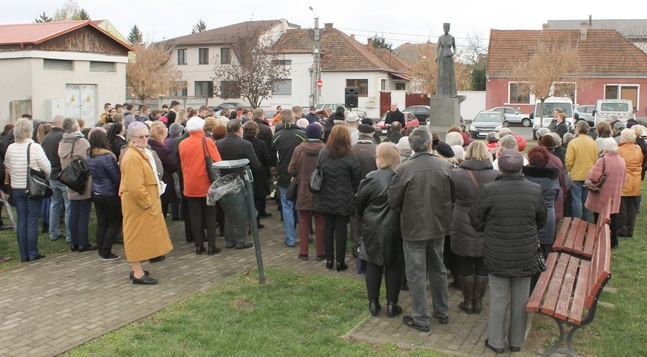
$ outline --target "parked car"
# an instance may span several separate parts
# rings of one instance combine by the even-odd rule
[[[528,114],[523,113],[513,108],[509,107],[496,107],[488,110],[490,111],[494,111],[502,113],[509,124],[520,124],[525,127],[529,127],[533,124]]]
[[[241,103],[237,102],[224,102],[213,108],[211,108],[215,111],[219,111],[226,108],[232,110],[243,111],[241,110],[245,108],[245,105]]]
[[[412,126],[418,127],[420,123],[418,119],[413,113],[404,111],[403,113],[405,117],[405,121],[406,123],[405,128]],[[388,112],[385,112],[376,126],[376,130],[375,135],[387,135],[387,128],[385,122],[386,116]]]
[[[470,135],[474,138],[485,138],[489,132],[499,132],[500,129],[504,127],[508,127],[509,125],[505,118],[503,114],[497,111],[480,111],[472,121],[469,127],[469,131]]]
[[[335,112],[338,106],[340,106],[344,107],[347,112],[350,109],[346,107],[344,103],[320,103],[315,106],[317,112],[321,110],[329,110],[333,112]]]
[[[430,111],[430,106],[420,105],[414,105],[408,107],[403,110],[405,112],[410,112],[414,114],[418,119],[420,123],[426,123],[430,117],[431,109]]]
[[[596,106],[594,105],[580,105],[574,107],[574,113],[576,113],[580,116],[578,117],[587,121],[594,121],[594,117]]]
[[[546,99],[543,104],[538,100],[536,101],[534,110],[530,117],[533,119],[533,140],[537,140],[536,131],[542,127],[548,127],[553,119],[555,109],[560,109],[566,116],[565,120],[569,128],[570,132],[574,126],[573,123],[573,105],[572,100],[568,97],[551,97]]]

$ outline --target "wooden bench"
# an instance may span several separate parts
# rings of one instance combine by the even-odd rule
[[[566,217],[557,235],[552,248],[553,252],[566,252],[577,257],[589,260],[592,258],[595,242],[610,219],[610,213],[611,201],[609,197],[603,208],[599,215],[597,224],[587,222],[577,218]]]
[[[610,232],[608,226],[603,226],[594,248],[590,261],[570,254],[566,252],[553,252],[548,255],[547,262],[548,269],[541,274],[526,307],[527,312],[538,312],[554,318],[560,328],[560,338],[550,349],[543,351],[536,351],[536,355],[547,356],[553,353],[559,353],[574,357],[578,356],[574,351],[572,345],[572,337],[575,331],[593,321],[596,311],[598,299],[605,285],[611,277],[610,270],[611,247],[610,242]],[[569,333],[565,334],[564,325],[570,326]],[[561,348],[565,339],[569,349]],[[584,318],[583,316],[585,308],[589,310]]]

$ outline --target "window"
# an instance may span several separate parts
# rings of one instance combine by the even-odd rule
[[[199,63],[200,65],[205,64],[209,64],[209,49],[207,48],[199,48]]]
[[[554,82],[553,85],[553,93],[554,97],[566,97],[571,99],[574,104],[576,101],[576,84],[571,82]]]
[[[183,86],[182,87],[182,88],[177,90],[175,94],[177,96],[187,96],[188,94],[187,87],[187,83],[186,81],[182,81]]]
[[[187,64],[186,49],[178,49],[178,53],[177,64],[180,65],[185,65]]]
[[[368,79],[347,79],[346,81],[346,85],[347,87],[352,86],[358,87],[358,97],[368,97]]]
[[[222,81],[221,84],[221,97],[225,99],[230,98],[238,98],[240,97],[240,93],[236,81]]]
[[[530,103],[530,94],[528,91],[522,92],[521,83],[512,83],[512,81],[509,85],[509,103]]]
[[[402,82],[396,82],[395,85],[395,90],[406,90],[406,83]]]
[[[43,66],[44,69],[49,70],[74,71],[73,65],[73,61],[69,60],[62,60],[44,59]]]
[[[231,48],[226,47],[222,47],[220,53],[221,51],[221,64],[231,64]]]
[[[386,79],[381,79],[381,81],[380,90],[385,91],[386,89]]]
[[[196,81],[195,84],[195,96],[198,97],[207,97],[212,98],[213,96],[213,82],[211,81]]]
[[[290,95],[292,94],[291,87],[291,79],[287,79],[284,81],[279,83],[278,82],[273,91],[273,95]]]
[[[637,110],[638,106],[638,99],[639,85],[617,85],[605,85],[605,95],[604,99],[617,99],[632,100],[633,110]]]
[[[292,60],[288,59],[282,59],[278,60],[273,60],[272,63],[278,65],[290,65],[292,64]]]
[[[115,72],[115,63],[113,62],[101,62],[91,61],[90,64],[90,71],[93,72]]]

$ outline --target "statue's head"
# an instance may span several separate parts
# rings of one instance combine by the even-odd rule
[[[446,33],[447,35],[450,29],[450,23],[443,23],[443,27],[445,35]]]

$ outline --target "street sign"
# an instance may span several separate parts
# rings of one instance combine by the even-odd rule
[[[318,88],[322,88],[323,85],[323,81],[320,79],[316,81],[318,82],[316,83]]]

